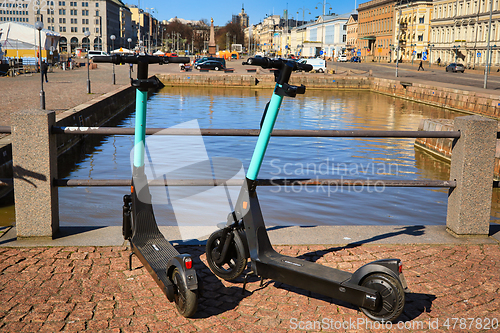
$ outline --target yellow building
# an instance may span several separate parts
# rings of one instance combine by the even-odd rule
[[[412,0],[405,3],[399,4],[395,6],[395,32],[393,45],[397,47],[399,38],[399,59],[406,62],[419,60],[429,61],[430,37],[430,24],[432,15],[433,5],[432,0]],[[395,51],[393,59],[396,59],[397,53]]]

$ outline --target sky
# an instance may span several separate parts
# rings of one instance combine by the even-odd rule
[[[185,1],[143,0],[121,0],[125,3],[131,5],[140,5],[141,9],[154,8],[154,10],[150,10],[155,18],[159,20],[168,20],[174,17],[182,18],[188,20],[196,20],[205,19],[209,22],[213,16],[215,26],[224,26],[227,22],[231,20],[233,14],[237,14],[241,12],[242,5],[249,16],[250,24],[256,24],[262,21],[266,15],[279,15],[283,17],[283,11],[288,8],[290,18],[302,20],[303,7],[305,13],[304,18],[306,21],[322,14],[323,1],[315,0],[307,1],[291,0],[287,1],[269,0],[256,0],[243,2],[235,1],[215,1],[199,0]],[[361,2],[367,2],[362,0],[351,0],[343,1],[327,0],[325,8],[327,14],[330,7],[332,13],[340,14],[349,13]]]

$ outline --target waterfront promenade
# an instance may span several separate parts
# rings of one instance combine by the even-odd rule
[[[400,324],[377,326],[351,305],[270,281],[260,288],[258,279],[251,278],[246,292],[242,295],[242,281],[230,282],[221,281],[212,274],[207,266],[203,246],[181,246],[178,251],[191,253],[204,284],[204,291],[196,318],[186,319],[178,314],[173,304],[169,303],[139,261],[134,256],[132,272],[127,269],[129,251],[126,247],[106,240],[99,246],[64,244],[64,237],[42,243],[20,242],[13,244],[0,237],[0,332],[55,332],[59,331],[116,332],[292,332],[299,330],[341,332],[423,332],[432,331],[465,332],[488,331],[499,327],[500,313],[499,287],[500,251],[498,236],[471,240],[454,239],[441,229],[439,239],[434,239],[437,229],[408,228],[408,237],[400,238],[403,231],[387,231],[374,226],[374,233],[365,237],[366,227],[350,232],[361,239],[350,239],[351,245],[343,238],[349,228],[340,233],[337,229],[319,233],[321,239],[313,241],[306,230],[301,230],[296,237],[285,238],[289,229],[280,230],[286,234],[278,244],[294,244],[277,246],[277,251],[352,272],[372,260],[390,257],[402,258],[404,271],[410,290]],[[111,85],[111,66],[99,64],[99,69],[91,71],[94,95],[86,95],[86,70],[82,68],[73,71],[49,73],[49,82],[46,86],[47,109],[56,109],[61,112],[128,83],[128,68],[116,65],[118,86]],[[38,107],[40,77],[0,78],[0,90],[9,96],[0,110],[3,125],[9,125],[9,113],[20,109]],[[152,66],[150,73],[179,73],[178,65]],[[239,75],[247,71],[235,62],[233,74],[212,73],[203,75]],[[121,229],[116,227],[112,235],[121,243]],[[202,75],[195,71],[186,75]],[[76,235],[80,242],[85,237]]]

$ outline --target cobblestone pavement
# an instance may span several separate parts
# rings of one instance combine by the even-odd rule
[[[0,248],[0,332],[111,331],[116,332],[293,332],[302,328],[313,331],[352,332],[422,332],[433,331],[466,332],[489,331],[498,327],[500,318],[499,280],[500,262],[500,245],[363,245],[358,247],[295,246],[277,246],[277,250],[282,253],[303,258],[351,272],[366,263],[377,259],[395,257],[404,260],[404,272],[412,293],[408,294],[404,312],[398,323],[381,325],[368,320],[358,309],[348,304],[268,280],[260,287],[258,278],[252,277],[243,296],[241,280],[233,283],[219,280],[207,268],[203,247],[179,247],[180,252],[190,252],[195,259],[195,266],[204,282],[204,292],[195,318],[189,319],[181,317],[169,302],[137,259],[133,261],[134,270],[127,270],[129,252],[126,247],[96,247]]]
[[[120,86],[129,84],[129,70],[127,66],[115,66],[116,80],[116,85],[112,84],[112,64],[98,64],[98,68],[90,70],[91,90],[92,94],[87,94],[87,73],[86,66],[72,70],[63,71],[57,68],[48,73],[48,83],[44,83],[43,87],[45,92],[46,110],[53,110],[59,113],[91,100],[96,97],[114,90]],[[40,99],[41,81],[39,72],[15,77],[0,77],[1,104],[0,111],[0,126],[6,126],[10,125],[10,114],[15,111],[32,108],[40,108]]]

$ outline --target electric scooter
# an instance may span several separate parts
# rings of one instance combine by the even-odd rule
[[[137,64],[137,80],[131,79],[132,86],[136,87],[136,111],[135,134],[133,160],[133,172],[131,192],[123,197],[123,237],[130,242],[131,252],[129,259],[129,268],[132,269],[132,259],[133,253],[137,256],[166,296],[170,302],[174,302],[179,313],[185,317],[191,317],[196,311],[198,300],[198,281],[192,258],[189,254],[180,254],[165,238],[158,228],[153,210],[144,161],[147,99],[148,90],[152,88],[158,88],[161,83],[155,78],[148,78],[148,65],[154,63],[188,63],[190,58],[180,57],[161,57],[142,54],[135,56],[123,56],[119,55],[105,56],[97,56],[93,58],[93,62],[104,62],[118,64]]]
[[[228,214],[227,223],[222,223],[222,229],[211,234],[206,245],[206,255],[209,266],[213,273],[224,280],[233,280],[242,274],[246,267],[248,257],[251,261],[251,271],[245,276],[243,290],[244,291],[248,274],[254,274],[264,279],[270,279],[354,304],[360,307],[362,312],[374,321],[395,321],[403,311],[407,286],[402,270],[401,259],[384,259],[369,263],[351,273],[277,253],[271,245],[263,218],[256,191],[258,175],[283,98],[305,93],[305,86],[293,86],[288,83],[293,70],[311,71],[313,66],[280,59],[250,58],[242,65],[253,65],[275,70],[276,85],[270,101],[267,105],[261,123],[261,129],[245,179],[232,213]]]

